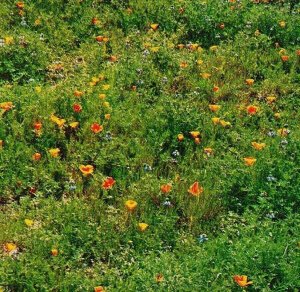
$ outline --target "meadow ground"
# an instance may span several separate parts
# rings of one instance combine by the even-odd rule
[[[6,0],[0,6],[0,291],[285,291],[298,291],[300,287],[300,224],[299,206],[300,196],[300,1],[236,0],[138,0],[29,0],[22,2]]]

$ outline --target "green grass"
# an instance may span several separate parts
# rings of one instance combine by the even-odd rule
[[[202,243],[188,232],[182,230],[174,231],[174,219],[168,214],[152,219],[149,229],[142,233],[136,233],[136,222],[134,218],[122,223],[118,218],[118,210],[109,210],[97,200],[74,199],[60,203],[53,199],[44,199],[33,202],[27,199],[19,206],[12,206],[6,210],[6,215],[1,215],[1,222],[6,221],[5,229],[1,236],[1,242],[14,238],[20,249],[20,254],[13,258],[7,256],[2,259],[1,266],[2,283],[12,290],[28,291],[50,289],[62,291],[77,290],[87,291],[100,282],[112,291],[139,291],[143,289],[165,291],[193,291],[198,289],[220,291],[239,290],[231,279],[234,274],[249,274],[254,284],[250,290],[282,291],[299,287],[299,260],[297,256],[299,252],[299,216],[295,215],[280,221],[255,217],[252,212],[244,214],[244,217],[231,213],[219,218],[217,224],[211,226],[207,234],[208,240]],[[25,227],[24,218],[35,218],[35,224],[32,228]],[[59,246],[59,256],[53,257],[49,254],[49,250]],[[155,275],[162,273],[165,280],[157,285]]]
[[[27,1],[21,10],[14,1],[5,1],[0,9],[0,66],[0,290],[9,291],[93,291],[95,286],[103,286],[106,291],[240,291],[297,291],[300,287],[299,279],[300,135],[299,127],[300,35],[300,5],[294,1],[167,1],[62,0]],[[236,275],[247,275],[252,284],[243,289],[232,279]],[[194,197],[189,191],[194,182],[198,182],[203,192]],[[92,165],[93,173],[85,177],[79,169],[80,165]],[[101,186],[107,177],[113,177],[115,184],[108,190]],[[128,200],[137,201],[137,208],[131,212],[125,208]],[[95,134],[91,129],[93,122],[101,125],[103,130]],[[173,188],[166,195],[160,188],[169,183]],[[263,150],[254,149],[252,142],[265,143]],[[246,156],[257,160],[251,167],[245,164]],[[138,229],[139,222],[150,225],[143,233]],[[52,157],[49,149],[60,149],[58,157]],[[16,250],[8,253],[7,243],[15,244]],[[257,113],[249,114],[248,106],[257,106]],[[221,105],[216,113],[209,108],[212,104]],[[32,159],[35,152],[41,155],[40,161]],[[198,140],[192,136],[191,131],[199,131]],[[96,36],[103,36],[107,40],[98,42]],[[82,107],[80,112],[74,112],[74,105]],[[254,79],[253,85],[247,85],[246,79]],[[57,256],[51,255],[54,248],[59,252]],[[156,275],[162,275],[163,281],[157,281]],[[213,118],[219,118],[221,122],[213,123]],[[179,141],[178,134],[183,134],[183,141]],[[24,219],[32,219],[32,225]]]

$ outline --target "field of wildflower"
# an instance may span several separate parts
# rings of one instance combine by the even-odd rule
[[[0,10],[0,291],[192,291],[300,291],[300,63],[300,4],[298,0],[26,0],[1,0]]]

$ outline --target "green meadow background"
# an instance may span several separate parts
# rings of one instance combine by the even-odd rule
[[[29,0],[22,2],[7,0],[1,2],[0,11],[0,291],[297,291],[300,287],[300,234],[299,230],[300,160],[300,1],[200,0],[93,0]],[[233,279],[237,275],[245,275],[249,278],[244,284]],[[82,165],[89,165],[90,175],[80,171]],[[111,176],[115,183],[108,187],[103,184]],[[128,200],[136,202],[134,210],[128,210]],[[199,184],[195,193],[192,189],[195,182]],[[146,223],[146,229],[142,231],[140,223]]]

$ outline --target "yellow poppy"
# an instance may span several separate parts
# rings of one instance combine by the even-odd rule
[[[156,31],[158,29],[159,25],[160,24],[154,23],[150,25],[151,29],[154,31]]]
[[[75,129],[79,126],[79,122],[72,122],[68,125],[72,128]]]
[[[200,132],[198,131],[191,131],[190,133],[193,138],[196,138],[200,136]]]
[[[125,205],[126,209],[130,212],[132,212],[136,209],[137,205],[138,205],[136,201],[132,200],[127,200],[125,203]]]
[[[110,89],[110,85],[108,84],[104,84],[102,87],[103,90],[109,90]]]
[[[212,122],[216,125],[220,123],[220,118],[217,117],[213,117],[212,120]]]
[[[141,232],[143,232],[147,229],[149,225],[145,223],[140,223],[139,222],[138,227]]]
[[[50,149],[49,152],[52,157],[57,158],[58,157],[60,153],[60,149],[58,148],[53,148],[55,149]]]
[[[267,96],[266,99],[268,103],[274,103],[272,102],[276,101],[276,97],[274,96]]]
[[[220,120],[219,122],[221,125],[221,126],[225,128],[226,127],[230,127],[231,125],[231,123],[229,122],[224,120]]]
[[[200,75],[203,79],[207,79],[211,77],[211,74],[207,73],[201,73]]]
[[[33,226],[34,222],[33,220],[29,219],[25,219],[24,221],[26,225],[26,226],[31,227]]]

